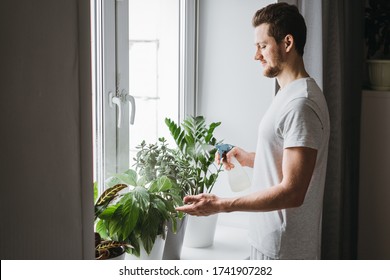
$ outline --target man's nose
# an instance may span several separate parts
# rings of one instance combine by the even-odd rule
[[[256,50],[256,51],[254,59],[257,60],[261,60],[262,56],[260,49]]]

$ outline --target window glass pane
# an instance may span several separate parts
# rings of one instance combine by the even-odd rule
[[[130,41],[129,54],[130,66],[129,64],[130,86],[130,91],[134,97],[138,98],[157,97],[157,82],[158,78],[157,67],[157,55],[158,41],[152,41],[146,42],[138,41]]]
[[[173,142],[164,121],[166,116],[178,122],[179,107],[179,0],[129,0],[129,83],[130,93],[136,100],[136,115],[134,125],[130,127],[130,166],[132,166],[135,153],[135,148],[143,139],[148,143],[156,143],[159,137],[165,137],[173,148]]]

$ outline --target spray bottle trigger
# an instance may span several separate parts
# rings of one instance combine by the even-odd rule
[[[233,147],[234,149],[234,146],[229,144],[220,144],[216,145],[216,147],[220,156],[220,157],[223,161],[226,160],[226,155]]]

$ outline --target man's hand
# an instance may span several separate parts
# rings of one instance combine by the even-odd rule
[[[197,195],[184,197],[184,201],[185,205],[176,208],[177,211],[185,212],[191,215],[198,216],[208,216],[222,211],[222,204],[223,200],[213,194],[203,194],[205,193]]]
[[[238,147],[233,147],[226,155],[226,159],[224,159],[222,163],[223,163],[225,170],[229,170],[233,168],[234,168],[234,166],[231,162],[231,157],[234,156],[241,165],[244,166],[252,167],[253,169],[255,153],[246,152],[246,151]],[[221,163],[221,159],[219,154],[218,151],[215,155],[215,160],[218,165],[222,164]]]

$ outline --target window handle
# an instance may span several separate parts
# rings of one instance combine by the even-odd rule
[[[118,116],[117,123],[117,127],[120,128],[121,124],[121,114],[122,116],[121,107],[121,101],[120,97],[116,96],[115,97],[113,92],[109,92],[109,104],[111,108],[115,105],[113,104],[117,105],[118,109]]]
[[[128,94],[124,95],[126,96],[126,100],[130,102],[131,107],[130,124],[132,125],[134,124],[135,114],[136,108],[135,101],[134,97]]]

